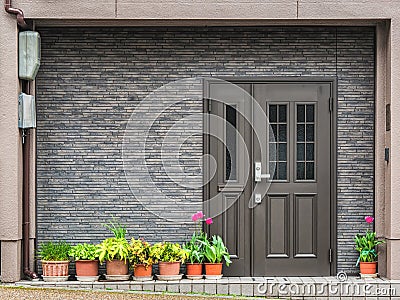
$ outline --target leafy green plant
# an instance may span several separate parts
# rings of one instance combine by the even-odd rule
[[[158,243],[154,244],[151,248],[151,252],[152,252],[154,256],[154,260],[157,262],[179,262],[184,263],[188,256],[188,253],[184,250],[182,249],[180,245],[176,243],[164,242],[162,243]]]
[[[226,265],[229,266],[231,262],[230,257],[228,250],[224,244],[222,238],[219,236],[215,236],[215,234],[210,242],[210,240],[202,241],[203,245],[204,243],[205,249],[204,254],[207,261],[211,263],[220,263],[224,260]]]
[[[365,235],[357,234],[355,238],[356,247],[355,248],[359,253],[359,257],[356,264],[357,265],[361,262],[375,262],[378,255],[375,247],[380,244],[384,243],[384,241],[376,239],[376,232],[374,232],[367,230],[366,234]]]
[[[38,257],[43,261],[68,261],[69,259],[69,251],[71,247],[72,246],[64,241],[54,242],[49,241],[51,242],[46,242],[42,243],[39,245],[39,249],[37,252]]]
[[[99,255],[97,253],[98,246],[97,245],[84,243],[82,244],[78,244],[74,246],[73,245],[69,251],[69,255],[75,259],[76,260],[94,260],[98,259]]]
[[[106,260],[110,261],[115,259],[116,260],[121,260],[127,261],[129,257],[129,245],[128,241],[124,238],[119,238],[113,237],[115,238],[110,238],[106,239],[101,243],[98,246],[96,253],[98,256],[101,264]]]
[[[202,263],[204,259],[205,245],[201,242],[207,241],[207,236],[204,232],[200,231],[197,233],[193,233],[191,240],[183,245],[182,247],[188,254],[188,261],[191,263]]]
[[[355,241],[356,245],[355,249],[359,252],[359,257],[357,261],[356,266],[361,262],[375,262],[378,255],[376,251],[376,246],[385,242],[385,241],[376,239],[376,233],[369,230],[367,230],[365,235],[356,234]],[[370,216],[366,216],[365,219],[366,223],[370,224],[374,222],[374,217]]]
[[[120,239],[125,238],[127,233],[127,231],[126,226],[125,226],[118,222],[116,218],[112,216],[112,220],[107,224],[102,225],[113,233],[115,238]]]
[[[144,264],[146,268],[154,263],[154,253],[153,253],[151,245],[143,239],[137,239],[132,238],[132,239],[129,246],[129,260],[131,264],[131,265],[135,266],[138,264]]]

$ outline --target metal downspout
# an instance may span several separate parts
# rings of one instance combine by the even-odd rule
[[[24,18],[24,14],[22,10],[17,8],[13,8],[11,2],[11,0],[5,0],[4,3],[4,7],[6,12],[12,14],[16,15],[18,25],[22,27],[23,28],[27,28],[28,26],[25,21]]]
[[[30,247],[29,243],[30,227],[30,209],[29,188],[30,156],[30,134],[29,129],[23,129],[22,135],[23,147],[23,274],[33,279],[39,278],[38,275],[34,272],[30,270],[29,265],[29,257]]]

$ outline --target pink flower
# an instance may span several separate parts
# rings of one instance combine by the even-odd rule
[[[205,221],[207,225],[209,225],[213,223],[213,222],[212,218],[207,218]]]
[[[370,216],[366,216],[365,219],[366,222],[370,224],[371,223],[374,221],[374,217]]]
[[[204,216],[203,212],[199,211],[198,212],[192,215],[192,221],[195,222],[198,220],[203,218]]]
[[[203,212],[202,211],[198,211],[197,214],[198,219],[202,219],[204,216]]]
[[[191,217],[193,222],[196,222],[198,220],[198,216],[196,212],[195,214],[191,215],[193,216]]]

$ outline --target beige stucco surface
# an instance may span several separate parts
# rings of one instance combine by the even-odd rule
[[[292,18],[296,18],[297,12],[297,1],[293,0],[253,1],[249,0],[245,1],[217,1],[213,0],[197,1],[117,1],[117,18],[160,19],[251,19],[269,19]]]
[[[21,8],[27,17],[51,25],[85,25],[92,24],[121,25],[122,19],[125,25],[162,24],[187,25],[191,24],[204,25],[225,21],[224,25],[238,25],[242,21],[247,24],[306,25],[318,24],[341,25],[374,25],[378,23],[377,37],[376,142],[376,228],[379,235],[385,237],[388,241],[381,254],[380,265],[385,264],[387,247],[387,265],[379,267],[381,274],[385,274],[386,268],[388,277],[400,279],[400,202],[398,198],[400,194],[400,157],[397,152],[400,147],[400,81],[400,0],[273,0],[269,1],[251,0],[161,0],[157,1],[91,0],[84,1],[14,0],[13,6]],[[0,106],[0,147],[3,158],[0,162],[0,239],[14,241],[2,244],[2,263],[12,249],[17,249],[18,241],[21,237],[21,200],[22,160],[21,147],[17,125],[17,96],[19,89],[17,77],[17,30],[15,16],[9,15],[2,10],[0,14],[0,33],[3,41],[0,45]],[[385,132],[385,103],[391,103],[391,131]],[[18,264],[7,263],[7,278],[11,279],[19,276]],[[384,162],[384,146],[391,148],[390,163]],[[31,174],[34,175],[34,168],[31,164]],[[31,237],[35,232],[31,227]],[[380,22],[387,19],[386,25]],[[31,204],[35,203],[32,196]],[[33,209],[30,216],[34,217]],[[12,259],[17,259],[16,253]]]
[[[22,8],[26,17],[43,19],[52,18],[75,19],[79,18],[83,19],[90,18],[115,18],[115,0],[92,0],[88,1],[72,0],[64,1],[58,0],[54,1],[42,0],[17,0],[12,2],[14,7]]]
[[[0,51],[1,55],[0,64],[0,144],[1,157],[0,162],[0,195],[1,199],[0,204],[0,240],[15,240],[21,238],[21,219],[21,201],[22,193],[21,186],[22,182],[21,145],[18,127],[18,96],[19,86],[17,68],[17,29],[15,25],[15,20],[4,13],[0,14],[0,35],[3,41],[8,41],[0,43]]]
[[[298,11],[298,15],[300,19],[390,19],[400,17],[400,0],[349,0],[299,0]]]

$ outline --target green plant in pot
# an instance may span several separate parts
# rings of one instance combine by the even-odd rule
[[[214,235],[211,240],[201,241],[204,245],[204,254],[206,262],[205,264],[206,276],[222,276],[222,263],[224,259],[226,266],[229,266],[231,262],[229,253],[227,248],[224,244],[222,238]]]
[[[48,241],[40,244],[37,253],[38,258],[42,261],[43,279],[46,281],[64,281],[68,280],[69,264],[69,252],[71,245],[63,241],[56,242]]]
[[[97,252],[98,246],[93,244],[82,243],[71,247],[69,251],[69,255],[74,258],[75,262],[76,269],[76,273],[78,280],[83,281],[93,281],[97,280],[98,276],[98,266],[99,262],[98,258],[99,256]]]
[[[114,237],[103,240],[98,246],[96,253],[99,257],[99,260],[102,265],[106,261],[106,278],[114,280],[120,279],[122,280],[126,280],[129,278],[128,274],[129,244],[125,237],[127,232],[125,227],[113,219],[109,224],[103,225],[107,228],[114,234]]]
[[[182,248],[187,252],[187,256],[186,267],[187,274],[186,274],[189,279],[195,279],[202,278],[202,273],[204,257],[204,249],[205,247],[203,241],[207,241],[207,237],[205,233],[201,231],[193,233],[191,240],[188,242],[183,244]]]
[[[356,235],[354,240],[356,245],[355,248],[359,253],[359,257],[356,264],[360,266],[360,274],[367,274],[376,276],[377,270],[377,260],[378,254],[375,247],[385,242],[385,241],[376,239],[376,232],[370,231],[368,228],[364,235],[358,234]],[[365,217],[365,221],[370,224],[374,221],[374,218],[370,216]]]
[[[157,243],[152,246],[151,250],[154,256],[154,260],[158,262],[159,272],[161,276],[175,276],[179,275],[180,265],[182,263],[184,263],[188,256],[188,253],[182,249],[180,245],[176,243],[164,242],[162,243]]]
[[[152,266],[154,262],[154,254],[151,245],[143,239],[135,239],[133,237],[130,243],[129,254],[129,261],[131,266],[133,267],[135,280],[136,279],[140,280],[146,278],[152,278]]]

